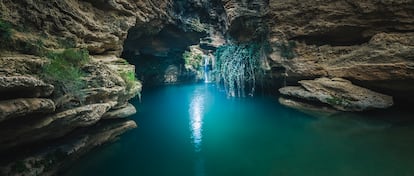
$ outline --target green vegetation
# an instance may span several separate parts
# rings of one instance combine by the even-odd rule
[[[350,104],[349,100],[346,100],[348,99],[333,96],[331,97],[326,99],[327,102],[332,105],[346,106]]]
[[[60,46],[64,48],[74,48],[76,47],[76,43],[74,39],[70,38],[59,38],[58,37],[57,42],[59,45]]]
[[[81,78],[83,77],[84,73],[80,68],[85,64],[89,62],[90,58],[87,50],[83,49],[67,49],[62,52],[50,52],[46,55],[50,59],[50,63],[44,66],[43,73],[44,78],[54,83],[54,85],[58,85],[61,89],[62,93],[69,93],[80,99],[81,93],[80,95],[80,90],[85,86],[85,82]]]
[[[126,84],[126,89],[127,91],[131,90],[134,86],[135,84],[138,80],[136,79],[135,72],[131,71],[127,71],[125,72],[121,72],[120,75],[125,82]]]
[[[296,48],[296,43],[294,41],[290,41],[286,43],[282,42],[284,43],[276,43],[275,46],[280,49],[280,56],[284,58],[291,59],[295,57],[296,57],[296,52],[295,54],[294,48]]]
[[[246,44],[234,44],[224,45],[218,48],[215,53],[216,57],[216,63],[215,67],[216,71],[216,76],[215,81],[223,83],[226,90],[228,96],[232,97],[236,96],[245,96],[245,90],[249,88],[249,94],[253,95],[255,90],[256,80],[257,73],[262,73],[263,70],[260,65],[262,59],[265,59],[265,45],[261,43],[248,43]]]
[[[130,70],[130,71],[121,72],[120,75],[122,79],[123,79],[126,84],[126,91],[130,92],[133,87],[134,89],[134,87],[138,81],[137,79],[134,71]],[[140,92],[137,93],[139,100],[141,100],[141,96]]]
[[[65,58],[68,62],[77,67],[79,67],[89,62],[90,60],[89,56],[89,52],[85,49],[76,49],[70,48],[72,49],[67,49],[63,51],[60,55],[60,57]]]
[[[183,54],[183,58],[185,62],[185,68],[187,69],[196,70],[200,67],[202,66],[202,62],[203,62],[201,53],[197,53],[188,51],[185,51]]]
[[[192,74],[194,74],[196,80],[199,80],[204,79],[204,73],[206,70],[204,69],[204,65],[206,64],[210,64],[211,60],[210,58],[205,58],[210,56],[205,55],[201,49],[197,47],[189,47],[190,50],[189,51],[185,51],[182,56],[183,59],[185,64],[184,64],[186,71],[188,71]],[[205,63],[205,59],[208,59],[206,60],[210,63]]]
[[[41,39],[36,39],[38,40],[19,41],[18,42],[18,46],[17,50],[23,53],[28,54],[39,56],[44,56],[47,54],[47,50],[45,49],[43,40]]]
[[[12,35],[12,28],[11,24],[7,22],[2,20],[1,18],[0,20],[0,48],[2,48],[6,46],[7,46],[7,41],[8,43],[11,39]]]

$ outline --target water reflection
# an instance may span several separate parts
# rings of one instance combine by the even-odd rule
[[[198,152],[202,151],[201,150],[202,136],[202,126],[203,122],[202,120],[203,118],[205,98],[203,92],[197,89],[196,89],[192,98],[189,109],[190,119],[191,137],[193,141],[195,151]]]
[[[202,141],[203,120],[205,104],[206,92],[205,93],[206,87],[199,87],[194,91],[189,108],[190,122],[191,139],[194,146],[194,149],[197,154],[194,165],[195,175],[196,176],[204,176],[204,162],[203,157],[201,153]]]

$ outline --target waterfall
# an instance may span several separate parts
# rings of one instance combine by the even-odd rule
[[[209,58],[208,56],[204,56],[204,81],[205,83],[209,83],[210,82],[209,75],[209,70],[210,72],[209,67]]]

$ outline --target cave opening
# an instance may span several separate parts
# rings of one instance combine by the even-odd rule
[[[146,86],[153,86],[165,84],[170,84],[190,82],[196,81],[196,74],[190,70],[185,68],[185,61],[183,58],[183,54],[188,51],[190,46],[197,45],[200,43],[201,39],[207,36],[206,32],[188,31],[173,25],[167,25],[157,32],[141,32],[146,31],[141,28],[133,27],[128,31],[128,35],[123,46],[124,48],[121,57],[126,59],[130,63],[136,66],[136,77]]]

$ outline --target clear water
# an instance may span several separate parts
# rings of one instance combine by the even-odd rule
[[[137,122],[139,127],[122,135],[120,140],[104,146],[85,156],[66,172],[68,176],[89,176],[93,175],[106,176],[244,176],[356,176],[405,176],[414,175],[414,125],[401,125],[373,118],[362,118],[349,115],[329,118],[316,118],[280,105],[274,97],[262,97],[235,99],[229,99],[212,84],[170,86],[144,92],[141,104],[136,100],[131,103],[138,106],[138,113],[131,118]],[[388,118],[395,118],[392,113]]]

